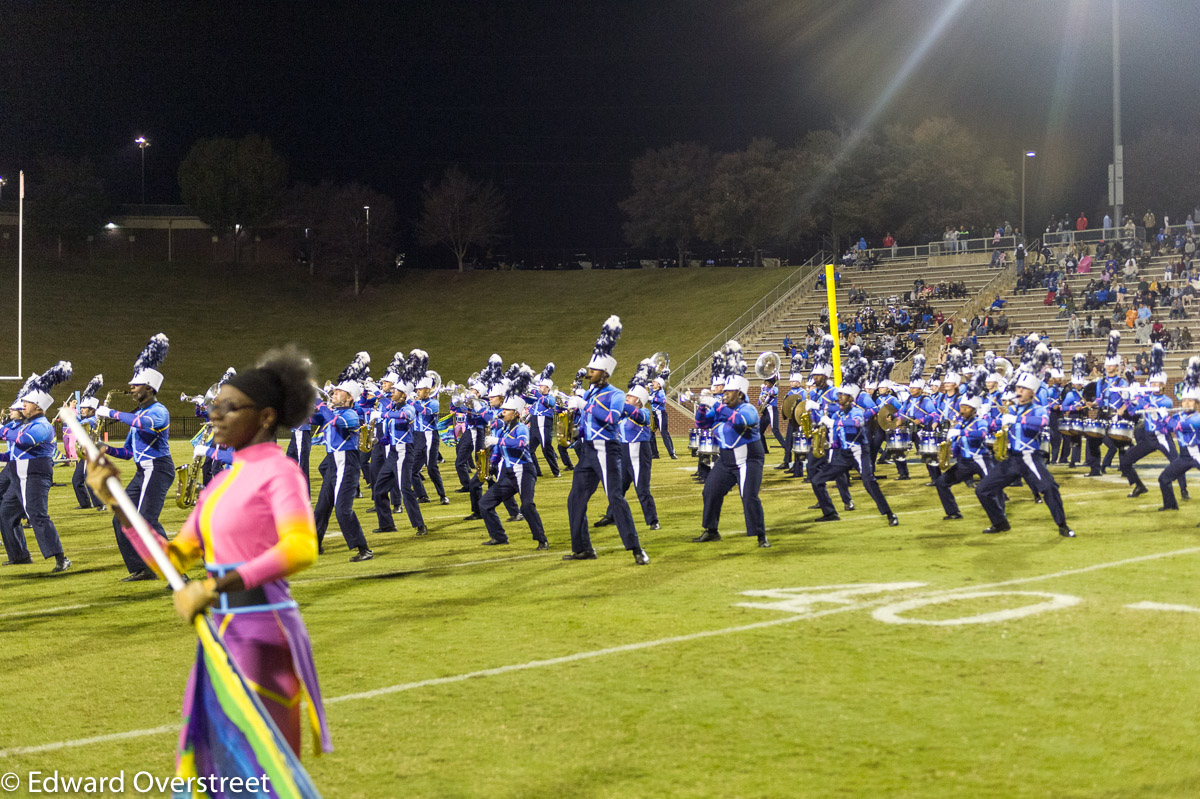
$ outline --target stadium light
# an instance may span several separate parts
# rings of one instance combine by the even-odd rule
[[[366,245],[369,246],[369,219],[370,205],[364,205],[363,207],[365,211],[366,216],[366,220],[365,237]]]
[[[7,180],[0,176],[0,200],[2,200],[2,192],[3,186],[7,184]]]
[[[1036,156],[1036,152],[1031,150],[1026,150],[1021,161],[1022,165],[1021,200],[1021,235],[1027,237],[1025,217],[1025,197],[1026,175],[1026,161]]]
[[[145,150],[150,144],[148,140],[143,136],[139,136],[135,141],[141,152],[141,201],[144,206],[146,202],[145,181]]]

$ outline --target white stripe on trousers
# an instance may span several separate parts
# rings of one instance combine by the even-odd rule
[[[1033,457],[1034,452],[1029,451],[1021,453],[1021,457],[1027,465],[1039,479],[1043,477],[1037,467]]]
[[[333,454],[336,468],[333,499],[335,506],[345,470],[345,460],[346,456],[344,451],[334,451]]]
[[[150,479],[154,472],[154,460],[147,460],[140,464],[144,469],[143,481],[136,509],[141,510]]]
[[[607,469],[606,441],[597,439],[592,441],[593,446],[597,453],[601,471],[602,483],[607,497],[608,491],[607,484],[608,480]]]
[[[641,442],[629,442],[631,464],[633,480],[634,485],[636,490],[639,477],[640,469],[640,450]]]
[[[25,509],[27,504],[26,499],[26,492],[27,476],[30,463],[30,459],[24,459],[20,460],[16,460],[16,470],[19,480],[22,508]]]
[[[739,480],[738,481],[740,495],[744,495],[744,484],[747,474],[747,465],[748,445],[744,444],[733,448],[734,459],[738,469]]]
[[[407,444],[403,443],[397,443],[393,445],[397,454],[397,460],[395,472],[397,485],[401,496],[403,496],[404,488],[402,477],[402,469],[403,461],[406,455],[406,450]]]

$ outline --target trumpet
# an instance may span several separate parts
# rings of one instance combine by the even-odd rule
[[[189,402],[198,406],[205,404],[205,399],[204,395],[200,395],[190,396],[185,393],[180,393],[180,402]]]

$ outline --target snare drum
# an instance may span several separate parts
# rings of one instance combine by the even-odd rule
[[[700,431],[699,428],[690,430],[688,447],[691,455],[694,456],[698,454],[699,441],[700,435]]]
[[[897,429],[890,432],[887,437],[884,448],[889,455],[896,456],[900,456],[907,452],[911,447],[911,437],[907,430]]]
[[[1039,448],[1043,455],[1049,458],[1052,450],[1051,445],[1051,437],[1049,431],[1045,431],[1039,434]]]
[[[1135,423],[1127,420],[1116,420],[1111,423],[1108,428],[1108,434],[1114,441],[1124,444],[1132,444],[1134,440]]]
[[[1106,434],[1107,424],[1103,419],[1084,419],[1082,422],[1082,431],[1085,436],[1096,438],[1102,438]]]
[[[918,434],[919,439],[918,452],[922,458],[928,458],[937,459],[939,452],[939,446],[941,437],[939,433],[926,431],[923,431]]]
[[[711,455],[717,452],[716,442],[714,440],[711,431],[705,430],[701,432],[697,453],[701,455]]]
[[[996,437],[994,433],[988,431],[983,438],[983,444],[990,449],[994,449],[996,442]]]
[[[1060,434],[1067,437],[1079,437],[1082,433],[1082,421],[1074,417],[1064,417],[1060,423]]]
[[[807,437],[800,435],[798,435],[794,441],[793,452],[795,454],[807,456],[811,454],[811,440]]]

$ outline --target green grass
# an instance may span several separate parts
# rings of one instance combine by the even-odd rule
[[[394,273],[391,282],[372,287],[357,299],[341,287],[310,280],[300,268],[166,263],[119,268],[110,264],[94,266],[26,263],[24,372],[43,370],[60,358],[72,360],[77,376],[65,389],[78,390],[98,371],[117,387],[130,377],[133,361],[151,335],[164,330],[172,341],[162,393],[173,413],[191,412],[176,401],[181,390],[194,395],[216,381],[227,366],[244,367],[269,347],[292,340],[310,352],[323,380],[334,378],[360,348],[371,352],[373,375],[381,376],[395,351],[424,348],[444,380],[460,382],[484,365],[493,351],[510,362],[519,358],[540,370],[548,360],[557,363],[559,387],[569,386],[577,368],[585,364],[604,318],[615,313],[622,318],[625,330],[616,350],[619,380],[628,379],[639,360],[665,349],[680,364],[721,327],[730,322],[786,276],[782,270],[715,268],[696,269],[552,272],[428,272]],[[0,340],[7,344],[0,362],[0,375],[15,371],[15,322],[0,325]],[[0,320],[15,319],[15,291],[0,299]],[[0,262],[0,273],[15,286],[15,262]]]
[[[812,524],[812,490],[768,469],[763,494],[773,548],[760,551],[745,537],[736,493],[726,501],[722,542],[697,546],[701,491],[687,477],[693,461],[655,461],[654,488],[664,529],[642,536],[653,563],[636,568],[611,527],[595,532],[599,561],[564,564],[568,478],[540,480],[537,500],[554,549],[536,554],[523,523],[507,524],[511,546],[481,549],[482,526],[459,521],[467,511],[466,495],[452,494],[452,506],[423,505],[432,535],[418,540],[400,516],[401,533],[370,536],[377,559],[353,565],[335,538],[318,564],[292,582],[310,631],[326,699],[392,686],[408,689],[328,705],[336,752],[304,761],[326,797],[1195,797],[1200,790],[1195,670],[1200,654],[1196,615],[1127,609],[1140,600],[1200,606],[1200,536],[1194,512],[1156,514],[1157,493],[1127,501],[1124,481],[1058,472],[1076,540],[1059,539],[1045,507],[1031,504],[1026,488],[1010,489],[1013,533],[982,537],[985,516],[967,491],[956,489],[966,520],[943,524],[934,493],[919,481],[882,483],[902,525],[891,529],[856,483],[857,509],[832,526]],[[107,516],[71,509],[70,489],[54,489],[51,507],[76,569],[51,578],[48,563],[0,570],[0,652],[0,750],[174,724],[195,643],[158,584],[125,584]],[[1018,580],[997,590],[1049,592],[1080,597],[1079,605],[1006,622],[953,626],[883,624],[871,611],[893,600]],[[171,771],[174,734],[156,735],[0,759],[0,771],[56,770],[73,775]],[[746,590],[910,581],[927,585],[818,606],[810,617],[738,606]],[[1040,598],[1009,596],[932,605],[906,613],[909,618],[942,620],[1031,604]],[[413,683],[707,631],[719,634],[431,685]],[[1180,549],[1177,555],[1036,580],[1028,579]],[[176,530],[184,514],[171,506],[163,522]],[[366,529],[376,526],[362,501],[357,506]],[[731,628],[789,618],[792,622],[741,630]]]

